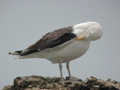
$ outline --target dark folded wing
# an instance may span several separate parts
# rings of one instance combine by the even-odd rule
[[[39,49],[39,51],[49,48],[53,48],[66,42],[74,38],[75,36],[76,38],[76,35],[72,33],[72,27],[69,27],[65,28],[59,29],[53,32],[48,33],[44,36],[42,37],[44,38],[42,38],[34,44],[28,47],[27,49],[28,51],[22,55],[26,55],[36,52],[38,52]]]

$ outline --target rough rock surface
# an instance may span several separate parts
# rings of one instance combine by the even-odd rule
[[[24,77],[19,77],[15,78],[14,83],[13,81],[13,85],[6,86],[2,89],[5,90],[120,90],[120,82],[115,81],[113,80],[109,80],[111,79],[105,80],[97,79],[97,78],[92,76],[88,78],[84,81],[83,81],[80,79],[72,80],[68,80],[68,78],[65,79],[67,80],[60,80],[60,78],[55,78],[57,77],[52,78],[48,77],[36,76],[26,76]]]

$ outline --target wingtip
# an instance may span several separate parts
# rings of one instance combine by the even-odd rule
[[[8,52],[9,55],[12,55],[12,52]]]
[[[15,50],[15,52],[8,52],[9,55],[19,55],[19,52],[18,54]]]

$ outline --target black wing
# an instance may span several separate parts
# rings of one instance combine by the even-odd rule
[[[76,35],[72,33],[72,27],[66,27],[68,28],[63,28],[55,31],[53,32],[48,33],[44,36],[43,37],[43,38],[38,41],[34,44],[30,46],[26,49],[26,51],[21,54],[22,56],[30,54],[35,52],[39,52],[38,51],[50,48],[53,48],[62,44],[76,37]]]
[[[74,34],[70,33],[65,33],[65,34],[55,40],[51,40],[47,42],[47,47],[45,48],[53,48],[66,42],[74,38],[75,37],[76,37]]]

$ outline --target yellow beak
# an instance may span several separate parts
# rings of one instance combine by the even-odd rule
[[[76,40],[84,40],[86,38],[83,36],[79,36],[81,37],[77,37]]]

